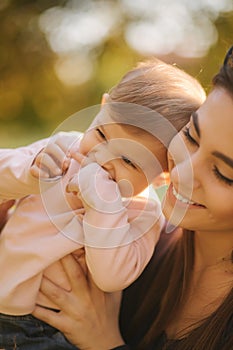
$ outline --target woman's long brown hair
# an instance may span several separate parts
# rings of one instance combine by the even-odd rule
[[[189,287],[191,277],[194,263],[194,232],[185,230],[179,234],[161,235],[163,236],[158,245],[152,260],[140,278],[125,293],[122,305],[121,319],[122,333],[128,343],[136,350],[147,350],[151,349],[156,350],[154,345],[171,320],[176,315],[183,300],[185,293]],[[210,316],[203,320],[189,333],[187,329],[187,336],[181,341],[176,343],[172,349],[181,350],[233,350],[233,287],[220,306]],[[214,77],[213,82],[214,89],[220,87],[225,89],[233,98],[233,50],[232,48],[230,58],[226,59],[218,74]],[[233,253],[231,257],[233,260]]]
[[[186,291],[189,286],[194,260],[194,234],[192,231],[184,230],[183,234],[178,237],[167,237],[171,242],[166,243],[162,237],[162,242],[157,248],[155,254],[151,263],[138,281],[124,293],[126,294],[123,300],[121,320],[122,332],[127,342],[136,350],[147,350],[152,349],[158,338],[178,311]],[[233,350],[233,330],[226,331],[229,324],[233,324],[232,320],[233,314],[233,288],[229,294],[218,309],[206,319],[192,331],[184,338],[181,342],[177,342],[174,349],[181,350]]]

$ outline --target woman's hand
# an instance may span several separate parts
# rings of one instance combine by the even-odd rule
[[[89,276],[87,277],[82,267],[82,263],[77,262],[73,256],[69,255],[62,259],[63,266],[72,287],[70,292],[64,290],[44,277],[41,286],[41,292],[54,302],[61,311],[58,313],[36,306],[33,315],[45,322],[58,329],[66,336],[68,340],[80,349],[91,350],[107,350],[124,344],[119,330],[118,321],[121,296],[121,292],[110,293],[106,293],[100,290],[94,283]]]

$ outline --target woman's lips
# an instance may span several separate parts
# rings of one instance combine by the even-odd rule
[[[199,203],[193,201],[185,197],[176,191],[176,190],[173,185],[171,185],[171,189],[170,190],[175,198],[180,202],[190,206],[200,207],[205,208],[205,206]]]

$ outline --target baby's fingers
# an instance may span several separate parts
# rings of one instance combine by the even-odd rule
[[[81,164],[84,162],[85,162],[85,161],[87,157],[82,154],[76,150],[75,149],[71,149],[69,152],[70,157],[75,160]]]
[[[47,178],[45,179],[49,178],[49,176],[48,172],[39,168],[35,164],[31,166],[30,171],[31,175],[38,179],[41,177],[43,178]]]
[[[66,191],[69,193],[71,193],[71,192],[75,194],[77,194],[79,192],[78,179],[78,175],[74,175],[76,176],[73,176],[73,179],[72,177],[66,187]]]
[[[51,143],[46,147],[47,148],[43,151],[47,154],[52,158],[54,163],[56,163],[58,168],[62,170],[62,172],[65,172],[68,168],[70,164],[70,158],[68,157],[67,156],[66,152],[55,142],[56,143]]]
[[[63,171],[61,167],[61,166],[58,165],[56,160],[51,155],[46,153],[47,152],[41,152],[37,157],[35,163],[35,164],[40,170],[40,176],[42,176],[42,173],[47,173],[49,177],[59,176],[62,175]]]

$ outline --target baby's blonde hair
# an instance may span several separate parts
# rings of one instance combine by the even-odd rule
[[[192,112],[198,109],[204,101],[206,97],[205,92],[199,82],[191,76],[175,66],[164,62],[156,58],[140,63],[123,77],[117,85],[110,90],[108,102],[110,102],[113,114],[118,115],[116,122],[128,123],[134,125],[135,118],[138,118],[138,113],[125,113],[119,109],[119,105],[124,104],[133,104],[145,107],[151,110],[155,111],[169,121],[178,132],[188,121]],[[152,113],[151,118],[147,112],[143,122],[146,130],[153,128],[154,118]],[[149,127],[146,127],[147,122]]]

